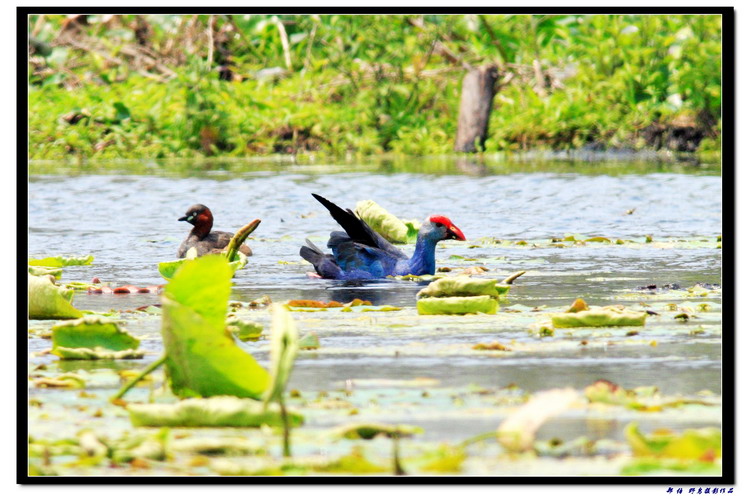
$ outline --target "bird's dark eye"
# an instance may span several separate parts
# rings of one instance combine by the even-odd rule
[[[197,212],[193,212],[192,215],[193,217],[197,216]]]

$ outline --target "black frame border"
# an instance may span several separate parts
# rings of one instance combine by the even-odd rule
[[[49,485],[182,484],[253,484],[258,485],[281,484],[396,484],[403,485],[422,484],[569,485],[731,485],[736,483],[736,338],[736,219],[736,153],[735,88],[736,48],[734,7],[372,7],[81,7],[35,7],[21,6],[16,8],[17,100],[17,249],[17,297],[18,301],[17,326],[17,404],[16,479],[18,484]],[[28,16],[34,14],[212,14],[392,14],[396,15],[419,14],[708,14],[722,15],[722,234],[730,233],[729,239],[722,244],[722,275],[723,303],[729,305],[722,319],[722,394],[731,396],[722,405],[723,465],[721,477],[685,476],[504,476],[286,476],[273,477],[261,476],[234,477],[212,476],[193,477],[153,476],[28,476],[28,452],[28,394],[26,364],[19,361],[28,355],[28,343],[21,340],[21,318],[28,317],[28,298],[26,282],[28,245],[28,85],[27,76]]]

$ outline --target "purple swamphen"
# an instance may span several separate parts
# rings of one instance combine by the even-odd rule
[[[465,241],[464,235],[447,217],[436,215],[425,220],[419,231],[414,254],[409,257],[375,231],[349,209],[345,210],[317,194],[311,195],[327,208],[332,216],[346,232],[336,231],[331,233],[327,246],[332,250],[332,254],[326,254],[306,238],[306,246],[300,247],[300,255],[314,266],[315,270],[322,278],[333,279],[377,279],[389,276],[435,274],[435,251],[438,241],[450,239]]]

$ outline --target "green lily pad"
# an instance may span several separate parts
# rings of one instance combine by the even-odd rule
[[[105,349],[113,352],[127,350],[133,350],[137,348],[140,342],[129,334],[117,323],[101,317],[87,316],[76,320],[67,321],[54,325],[52,329],[52,336],[53,344],[52,353],[59,355],[60,349],[64,348],[71,355],[70,349]]]
[[[475,313],[496,314],[498,307],[498,301],[494,298],[490,296],[467,296],[464,297],[423,298],[417,301],[417,310],[419,315],[442,315],[465,314]]]
[[[722,437],[721,430],[717,428],[686,429],[682,434],[677,434],[670,431],[659,431],[647,436],[641,433],[636,422],[631,422],[625,429],[625,436],[632,449],[634,456],[641,457],[675,458],[685,460],[697,460],[709,462],[721,457]]]
[[[497,298],[500,294],[496,279],[489,279],[473,278],[466,276],[458,276],[460,277],[443,278],[433,281],[429,285],[418,292],[417,298],[428,297],[474,296],[480,296],[484,295]],[[505,295],[510,286],[501,285]]]
[[[637,399],[640,397],[647,397],[655,395],[657,391],[657,387],[642,387],[632,390],[627,390],[607,380],[599,380],[584,389],[584,393],[590,402],[595,402],[613,405],[620,405],[635,409],[643,409],[648,407]]]
[[[232,270],[223,255],[208,255],[185,263],[166,287],[162,299],[162,335],[167,356],[165,363],[172,390],[180,397],[227,395],[243,397],[260,398],[268,388],[270,381],[269,375],[250,354],[241,349],[226,332],[225,319],[230,292]]]
[[[371,200],[364,200],[358,202],[355,208],[356,214],[377,232],[391,242],[396,243],[415,243],[420,224],[412,222],[406,223],[390,213],[375,202]]]
[[[74,319],[82,317],[82,312],[78,310],[71,304],[74,294],[74,290],[67,290],[53,284],[49,277],[40,277],[29,275],[28,287],[29,299],[28,309],[29,319]]]
[[[572,313],[552,314],[551,318],[553,326],[557,328],[592,327],[644,326],[647,314],[646,312],[642,312],[632,311],[614,306],[606,306],[604,307],[590,307],[590,309]]]
[[[76,266],[91,265],[94,259],[94,255],[88,255],[84,256],[75,256],[67,257],[61,256],[47,257],[39,259],[31,259],[27,262],[29,266],[54,267]]]
[[[174,404],[128,404],[127,408],[133,426],[146,426],[161,427],[166,426],[189,427],[260,427],[261,425],[282,426],[282,419],[278,409],[270,409],[264,408],[264,404],[257,401],[227,396],[221,396],[202,399],[187,399]],[[293,412],[288,412],[289,423],[298,427],[303,421],[303,416]]]

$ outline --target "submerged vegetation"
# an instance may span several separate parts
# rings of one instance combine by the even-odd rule
[[[717,15],[159,15],[32,15],[29,19],[29,154],[31,159],[172,158],[314,152],[337,157],[388,152],[398,154],[440,154],[452,152],[463,77],[469,68],[496,65],[499,77],[484,151],[518,151],[542,148],[660,148],[683,151],[719,151],[721,140],[721,16]]]

